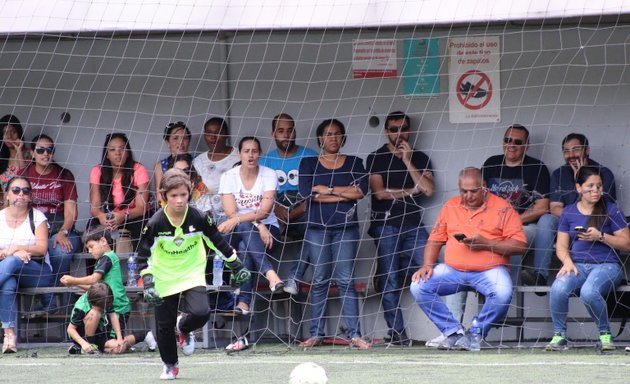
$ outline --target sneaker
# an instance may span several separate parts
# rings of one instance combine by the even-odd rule
[[[612,340],[612,336],[610,332],[605,332],[600,334],[599,339],[600,347],[601,351],[612,351],[616,349],[615,345],[614,345]]]
[[[160,376],[161,381],[162,380],[175,380],[179,372],[178,364],[171,365],[169,364],[164,364],[163,372]]]
[[[157,347],[157,343],[153,334],[152,331],[148,331],[145,337],[145,340],[144,340],[147,346],[149,351],[153,352],[155,351]]]
[[[626,346],[628,347],[625,347],[625,352],[630,353],[630,346]]]
[[[446,339],[446,336],[442,334],[440,334],[440,335],[430,340],[426,341],[425,346],[429,348],[438,348],[441,343]]]
[[[293,279],[288,279],[285,284],[283,290],[287,293],[291,295],[296,295],[298,292],[298,287],[297,282]]]
[[[82,351],[80,346],[74,344],[69,347],[68,352],[69,355],[77,355],[81,354]]]
[[[193,332],[183,333],[180,328],[180,323],[183,318],[183,314],[181,314],[177,317],[176,328],[176,332],[178,336],[180,346],[184,355],[189,356],[194,353],[195,345],[195,337]]]
[[[412,342],[412,340],[407,336],[405,331],[400,332],[400,333],[393,331],[387,346],[411,346]]]
[[[459,343],[460,339],[465,338],[465,334],[457,332],[450,335],[446,337],[442,343],[441,342],[437,349],[444,350],[448,350],[461,349],[461,346],[458,346],[458,341]]]
[[[567,339],[563,336],[559,334],[554,334],[553,338],[545,348],[546,351],[562,351],[568,349],[568,343]]]
[[[244,336],[240,336],[235,342],[230,344],[225,348],[227,353],[229,354],[235,352],[242,351],[249,348],[249,343],[246,337]]]

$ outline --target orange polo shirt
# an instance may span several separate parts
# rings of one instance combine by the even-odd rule
[[[502,240],[511,239],[526,242],[525,234],[518,214],[507,201],[489,192],[485,203],[478,209],[473,212],[461,204],[461,197],[457,196],[448,200],[442,208],[429,237],[429,241],[446,243],[445,254],[445,264],[460,271],[485,271],[501,265],[509,265],[509,257],[486,250],[472,250],[455,239],[452,235],[462,233],[469,237],[478,234],[490,240]]]

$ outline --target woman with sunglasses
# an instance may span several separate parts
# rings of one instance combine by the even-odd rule
[[[18,285],[24,288],[52,286],[53,278],[47,251],[48,247],[48,231],[46,216],[38,210],[31,207],[31,185],[27,179],[21,176],[15,176],[8,182],[6,195],[4,200],[5,208],[0,211],[0,319],[4,333],[3,353],[17,353],[15,326],[15,320],[17,315],[16,298]]]
[[[135,161],[127,136],[123,133],[113,133],[107,135],[103,146],[102,163],[93,167],[90,176],[90,202],[92,221],[97,220],[100,224],[108,227],[110,231],[123,228],[130,231],[134,251],[135,250],[147,211],[149,194],[148,188],[150,179],[146,168],[140,163]]]
[[[357,201],[363,198],[368,190],[368,175],[360,158],[340,153],[346,139],[345,126],[338,119],[329,119],[322,122],[316,129],[317,138],[321,151],[319,157],[306,157],[301,160],[299,172],[299,191],[302,196],[311,196],[308,202],[308,222],[304,242],[313,263],[313,279],[310,296],[311,310],[310,331],[311,337],[299,344],[301,348],[310,348],[321,344],[325,334],[325,309],[331,280],[336,282],[341,300],[341,309],[347,328],[347,335],[351,346],[361,349],[368,349],[372,346],[361,337],[359,323],[359,306],[353,279],[354,267],[360,239],[360,234],[356,209]]]
[[[178,122],[170,123],[165,127],[163,137],[165,145],[168,147],[170,153],[168,157],[162,159],[155,164],[154,169],[154,179],[155,191],[159,191],[159,186],[164,172],[168,169],[172,167],[173,158],[178,155],[188,154],[189,146],[191,138],[191,132],[183,121],[176,121]],[[162,198],[160,193],[156,193],[159,202],[162,203]]]
[[[606,298],[613,293],[624,277],[624,268],[617,252],[630,252],[630,231],[624,215],[617,205],[603,199],[603,183],[599,167],[583,166],[578,169],[576,180],[576,189],[580,196],[577,202],[564,208],[560,217],[556,243],[556,253],[562,264],[551,289],[550,298],[550,310],[555,334],[545,350],[563,350],[568,348],[566,319],[568,312],[569,298],[577,293],[596,324],[599,332],[599,350],[610,351],[615,349],[608,320]]]
[[[32,160],[26,167],[20,170],[19,174],[27,178],[33,187],[31,198],[33,207],[41,211],[47,217],[50,235],[48,249],[56,287],[60,277],[69,273],[73,255],[80,250],[81,244],[80,236],[75,232],[75,224],[77,216],[77,192],[74,175],[69,170],[62,167],[54,161],[55,146],[52,138],[44,134],[39,134],[32,139],[30,152]]]
[[[6,158],[6,164],[2,164],[0,168],[0,184],[2,187],[2,191],[6,191],[7,183],[13,176],[17,175],[20,169],[26,166],[26,161],[23,137],[23,128],[18,118],[13,115],[9,114],[0,118],[0,128],[3,138],[2,147],[0,150],[0,155],[4,161]]]

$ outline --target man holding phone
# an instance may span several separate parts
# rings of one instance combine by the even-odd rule
[[[409,282],[410,275],[422,265],[422,258],[428,234],[422,223],[424,201],[434,193],[434,184],[432,166],[429,157],[419,150],[415,150],[409,141],[411,134],[411,119],[402,111],[394,111],[385,118],[384,131],[387,143],[368,156],[366,164],[370,177],[370,186],[372,194],[370,227],[368,233],[374,238],[378,255],[375,283],[376,289],[383,294],[384,317],[389,328],[388,337],[390,344],[399,345],[409,345],[410,341],[406,334],[400,302],[402,288]]]
[[[449,295],[462,291],[477,291],[487,299],[477,317],[483,338],[493,325],[497,325],[508,311],[512,296],[512,283],[507,267],[510,256],[521,254],[527,245],[525,236],[519,215],[506,200],[487,192],[480,169],[471,167],[461,170],[459,176],[459,196],[449,199],[442,208],[432,230],[425,248],[423,265],[412,277],[411,292],[417,304],[445,337],[438,349],[460,349],[469,350],[471,337],[465,333],[462,325],[445,304],[440,296]],[[445,246],[444,263],[436,264],[442,246]]]
[[[492,156],[486,160],[482,167],[483,177],[490,192],[507,200],[518,213],[525,232],[529,249],[536,249],[542,244],[548,243],[549,238],[553,239],[554,234],[537,232],[537,223],[540,217],[549,211],[549,200],[548,196],[550,189],[549,185],[550,179],[548,168],[542,161],[526,155],[529,145],[529,130],[520,124],[512,124],[503,135],[503,155]],[[514,284],[516,285],[522,260],[522,255],[517,255],[510,259],[511,275]]]

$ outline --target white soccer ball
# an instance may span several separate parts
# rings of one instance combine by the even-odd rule
[[[289,384],[326,384],[328,380],[325,370],[319,365],[315,363],[311,362],[303,363],[296,366],[291,372],[290,377]]]

